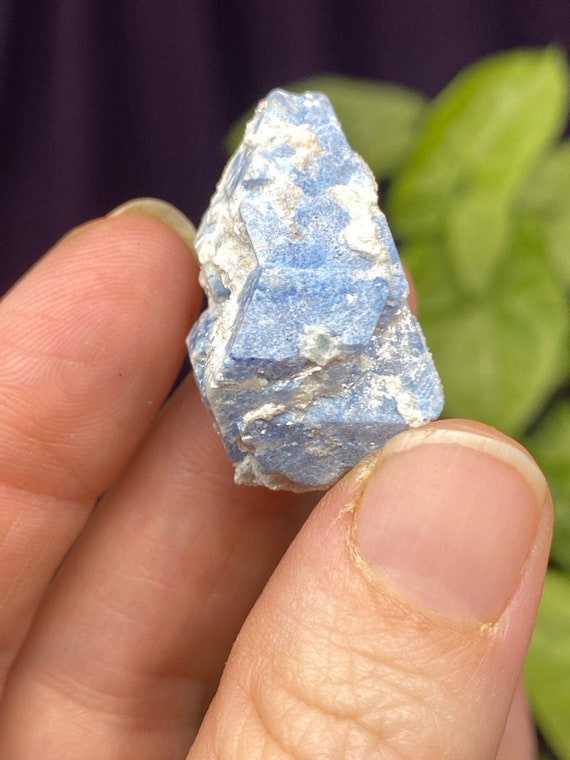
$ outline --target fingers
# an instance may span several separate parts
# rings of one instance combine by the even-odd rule
[[[26,632],[35,609],[51,577],[87,519],[96,497],[120,471],[171,385],[182,357],[184,335],[201,302],[192,258],[180,238],[156,220],[133,216],[93,222],[66,237],[0,302],[0,529],[4,539],[0,546],[0,572],[3,582],[0,620],[1,682]]]
[[[548,551],[551,517],[544,484],[526,455],[491,430],[463,423],[447,423],[401,436],[388,446],[375,468],[363,466],[329,494],[295,543],[248,620],[191,757],[261,757],[264,750],[301,757],[314,752],[358,758],[382,753],[397,757],[489,757],[508,748],[507,716],[533,622]],[[183,756],[240,623],[306,512],[292,497],[232,486],[231,470],[194,389],[186,383],[161,414],[126,471],[102,503],[45,598],[9,682],[0,719],[1,756],[60,758],[97,755],[102,745],[108,758]],[[94,499],[125,464],[174,375],[191,309],[198,300],[186,272],[163,274],[164,248],[156,241],[156,261],[147,262],[148,237],[165,240],[163,227],[149,219],[106,220],[122,237],[105,264],[97,259],[101,246],[91,245],[100,267],[79,287],[72,285],[54,309],[36,281],[39,322],[46,337],[38,356],[30,336],[6,341],[2,325],[17,321],[17,289],[1,304],[0,341],[16,347],[16,359],[0,364],[0,392],[7,398],[5,426],[21,456],[8,457],[4,489],[18,509],[20,523],[7,526],[20,542],[20,556],[0,555],[10,578],[27,577],[23,591],[6,598],[19,625],[4,629],[4,641],[18,642],[61,557],[84,524]],[[145,226],[144,276],[112,295],[121,275],[116,259],[142,265],[122,236],[134,241]],[[64,278],[52,276],[52,296],[62,282],[74,283],[72,253],[61,255]],[[166,370],[155,360],[163,318],[172,318],[163,344]],[[100,314],[92,293],[109,294],[101,285],[111,273],[111,298]],[[81,316],[66,335],[52,327],[66,324],[79,301]],[[23,360],[33,382],[13,393]],[[63,241],[69,246],[97,225]],[[514,702],[510,720],[521,714]]]
[[[279,566],[242,629],[213,702],[189,756],[193,760],[212,757],[257,758],[272,756],[329,757],[453,758],[487,760],[497,755],[532,629],[547,562],[552,518],[547,486],[535,464],[519,446],[487,427],[465,422],[446,422],[403,433],[386,446],[376,463],[368,462],[332,490],[315,510]]]
[[[537,745],[536,734],[528,706],[523,684],[519,681],[513,700],[498,754],[495,760],[534,760],[537,756]]]
[[[32,756],[41,748],[45,755],[46,725],[57,731],[58,758],[68,729],[71,746],[77,737],[89,742],[88,736],[105,734],[108,746],[123,745],[134,752],[133,725],[146,727],[138,734],[137,757],[154,756],[165,744],[174,748],[189,743],[214,690],[232,642],[251,605],[315,500],[233,486],[233,471],[194,388],[188,383],[173,399],[128,470],[101,505],[50,591],[9,683],[2,713],[3,752],[10,752],[10,735],[21,743],[21,731],[31,713],[42,717],[34,720],[34,731],[26,729]]]
[[[297,495],[234,486],[233,470],[191,378],[170,399],[130,465],[97,510],[38,613],[23,652],[9,679],[0,718],[0,757],[8,757],[18,747],[18,758],[63,759],[63,748],[71,747],[71,757],[78,757],[77,748],[104,744],[106,758],[184,757],[214,691],[235,636],[261,589],[307,513]],[[51,737],[55,743],[52,754],[45,748]]]
[[[9,752],[11,737],[19,738],[30,711],[36,715],[33,731],[26,731],[30,756],[45,747],[45,725],[58,732],[58,753],[63,743],[105,735],[107,746],[117,747],[117,753],[133,752],[139,759],[190,744],[218,682],[225,661],[242,622],[316,498],[234,486],[233,469],[191,380],[173,397],[127,470],[101,505],[53,587],[10,682],[2,709],[2,751]],[[132,725],[145,726],[134,739]]]

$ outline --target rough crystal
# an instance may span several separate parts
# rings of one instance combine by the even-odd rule
[[[309,92],[299,96],[276,89],[260,104],[246,130],[244,140],[227,165],[197,233],[195,245],[201,266],[201,279],[209,304],[188,337],[188,349],[198,385],[236,469],[236,482],[297,490],[323,489],[331,485],[354,464],[398,432],[438,417],[443,404],[441,385],[418,324],[407,305],[408,286],[386,219],[378,207],[376,181],[362,159],[349,146],[326,96]]]

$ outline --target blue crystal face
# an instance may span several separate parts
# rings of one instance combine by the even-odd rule
[[[328,99],[320,93],[291,94],[277,89],[261,102],[247,127],[243,142],[227,165],[198,230],[195,245],[201,267],[201,282],[208,297],[208,306],[188,336],[188,349],[200,392],[210,411],[236,469],[236,482],[299,490],[328,488],[350,468],[397,433],[439,417],[443,404],[442,387],[419,326],[407,305],[408,286],[386,219],[378,207],[376,183],[369,169],[348,144]]]

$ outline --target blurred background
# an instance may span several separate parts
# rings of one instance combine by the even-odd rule
[[[434,96],[462,67],[492,51],[519,46],[543,45],[554,42],[570,48],[570,3],[566,0],[280,0],[113,0],[0,0],[0,294],[19,276],[68,228],[111,209],[128,198],[143,195],[162,197],[177,205],[197,224],[224,164],[223,136],[237,117],[270,89],[307,76],[327,72],[392,81]]]

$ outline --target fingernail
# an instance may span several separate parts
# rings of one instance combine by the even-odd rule
[[[356,515],[356,538],[361,554],[385,582],[416,605],[457,620],[485,623],[496,623],[511,598],[534,541],[540,516],[548,495],[547,485],[538,467],[526,453],[508,440],[464,430],[436,427],[408,431],[394,438],[384,449],[365,486]]]
[[[163,200],[151,198],[137,198],[126,202],[111,211],[107,216],[113,217],[130,214],[136,214],[155,217],[162,221],[181,237],[191,250],[194,252],[193,246],[196,233],[196,229],[192,223],[181,211],[171,204]]]

